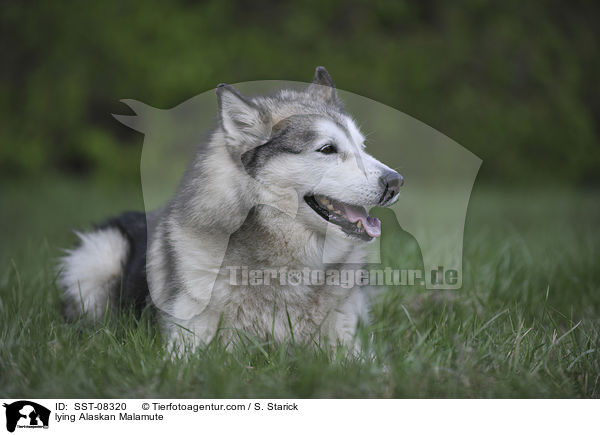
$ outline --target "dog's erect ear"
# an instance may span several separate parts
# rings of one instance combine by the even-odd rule
[[[330,103],[338,103],[337,92],[333,80],[327,70],[322,66],[318,66],[315,71],[314,77],[312,83],[308,89],[310,93],[312,93]]]
[[[269,114],[251,101],[242,96],[237,89],[230,85],[224,84],[219,84],[216,90],[218,106],[218,115],[220,125],[227,135],[237,141],[244,143],[253,143],[259,140],[267,139],[270,132],[270,119]]]
[[[326,68],[322,66],[317,66],[315,72],[312,83],[315,84],[329,87],[335,89],[335,85],[331,77]]]

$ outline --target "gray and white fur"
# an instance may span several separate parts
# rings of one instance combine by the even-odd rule
[[[218,334],[234,341],[240,331],[281,342],[293,336],[296,341],[354,345],[357,324],[368,317],[368,297],[362,286],[347,289],[332,285],[281,285],[278,281],[256,286],[230,284],[231,269],[242,266],[261,270],[277,268],[323,270],[364,262],[367,242],[378,235],[378,220],[368,217],[366,210],[374,205],[387,206],[396,201],[402,181],[401,176],[366,153],[362,134],[339,100],[332,79],[324,67],[317,67],[312,84],[302,91],[283,90],[272,96],[246,98],[230,85],[220,85],[217,90],[219,124],[206,144],[200,145],[173,198],[161,209],[147,214],[127,214],[112,220],[95,231],[80,234],[80,244],[62,259],[60,278],[70,317],[85,316],[96,319],[109,308],[125,304],[143,305],[144,298],[158,309],[164,334],[172,344],[196,346],[210,342]],[[328,215],[324,199],[347,210],[349,214]],[[323,255],[326,242],[329,252],[326,264]]]

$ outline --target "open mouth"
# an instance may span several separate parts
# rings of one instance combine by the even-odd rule
[[[338,226],[347,234],[365,241],[369,241],[381,235],[381,221],[374,217],[369,216],[367,211],[363,206],[351,205],[327,197],[322,195],[308,195],[304,197],[305,202],[318,214],[324,219]]]

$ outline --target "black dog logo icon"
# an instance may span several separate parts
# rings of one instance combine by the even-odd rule
[[[9,432],[14,432],[14,431],[18,424],[23,427],[32,427],[30,428],[40,427],[47,428],[49,424],[50,410],[34,402],[23,400],[3,405],[6,409],[6,427]]]

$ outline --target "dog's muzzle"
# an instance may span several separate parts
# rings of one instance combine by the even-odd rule
[[[388,171],[379,178],[379,182],[384,190],[379,200],[379,205],[384,206],[389,205],[392,200],[399,194],[400,188],[404,185],[404,180],[401,175],[394,171]]]

